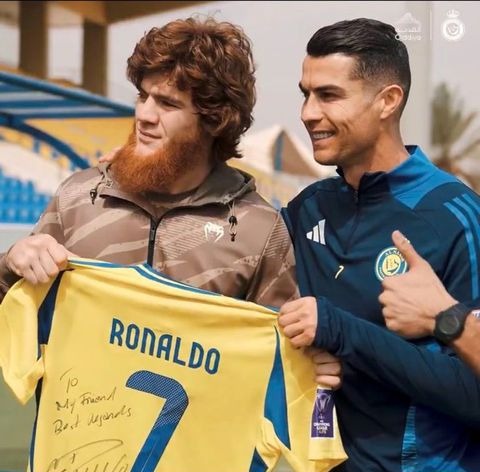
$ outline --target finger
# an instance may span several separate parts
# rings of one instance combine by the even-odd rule
[[[50,244],[47,246],[47,250],[50,256],[56,265],[59,266],[63,265],[66,261],[68,256],[68,252],[65,248],[65,247],[59,244],[55,241],[54,243]]]
[[[332,363],[328,364],[314,365],[314,371],[316,376],[325,375],[336,376],[340,376],[342,372],[342,369],[340,363]]]
[[[413,247],[409,240],[399,231],[395,230],[392,234],[392,241],[403,256],[405,260],[411,269],[412,268],[419,263],[423,262],[423,260]]]
[[[290,338],[290,341],[293,347],[298,348],[309,346],[310,346],[313,340],[311,340],[309,336],[304,333],[302,333],[298,335]]]
[[[101,163],[106,162],[113,162],[115,158],[117,153],[121,148],[121,146],[118,146],[99,158],[99,162]]]
[[[298,323],[295,323],[288,326],[287,326],[283,329],[283,333],[286,337],[290,339],[299,335],[304,331],[303,327]]]
[[[306,348],[305,349],[305,354],[313,358],[316,354],[319,354],[323,352],[327,352],[323,349],[318,348],[316,347],[310,346]]]
[[[278,318],[278,324],[283,328],[299,322],[301,320],[300,319],[297,312],[291,312],[293,313],[285,314],[283,315]]]
[[[36,279],[36,283],[45,283],[47,282],[51,279],[45,271],[39,259],[32,261],[31,266],[31,270],[33,271],[35,279]]]
[[[28,282],[34,285],[38,284],[39,282],[32,268],[28,268],[16,274],[22,277]]]
[[[394,311],[389,307],[387,306],[382,309],[382,313],[385,320],[390,320],[395,318],[394,313]]]
[[[53,277],[57,275],[59,271],[59,267],[52,257],[48,251],[42,251],[39,255],[40,266],[42,267],[45,273],[49,278]]]
[[[333,355],[325,351],[321,352],[319,352],[314,354],[312,357],[313,362],[316,364],[338,363],[340,362],[338,358],[337,358]]]
[[[388,288],[384,287],[384,291],[378,296],[379,303],[384,307],[388,306],[390,303],[396,300],[396,297],[392,295],[392,291]],[[395,277],[388,277],[383,280],[391,279],[389,280],[395,282],[396,282]],[[402,276],[397,276],[400,277]]]
[[[396,333],[401,334],[401,330],[402,331],[400,326],[395,319],[387,319],[386,322],[386,326],[388,330]]]
[[[281,306],[279,313],[280,316],[283,316],[298,310],[302,307],[303,303],[301,298],[299,299],[298,299],[287,302]]]
[[[323,375],[318,375],[320,376],[315,376],[315,382],[323,387],[326,387],[335,390],[341,387],[342,380],[341,377],[337,376]]]

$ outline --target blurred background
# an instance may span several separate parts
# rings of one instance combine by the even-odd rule
[[[0,252],[6,250],[15,240],[28,234],[61,181],[74,171],[96,163],[98,157],[124,142],[132,126],[136,90],[125,78],[126,61],[140,37],[152,27],[192,15],[208,15],[240,25],[251,39],[257,71],[257,103],[254,113],[255,122],[241,142],[244,158],[230,163],[255,175],[260,193],[276,207],[280,207],[309,183],[336,173],[335,169],[314,164],[307,134],[299,118],[302,99],[298,86],[307,41],[317,29],[332,22],[360,17],[374,18],[394,25],[409,51],[412,73],[412,88],[401,124],[405,144],[419,144],[438,165],[457,176],[478,191],[480,187],[480,95],[478,91],[480,28],[480,4],[476,2],[397,1],[393,2],[259,1],[1,1],[0,10]],[[0,470],[16,471],[25,469],[34,411],[34,401],[21,408],[0,380]],[[284,464],[277,470],[289,470]]]

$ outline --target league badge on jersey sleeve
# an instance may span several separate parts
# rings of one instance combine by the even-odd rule
[[[375,262],[375,275],[381,282],[385,278],[390,276],[402,274],[406,272],[408,268],[408,266],[400,251],[394,246],[385,249],[380,252]]]
[[[317,389],[314,407],[312,417],[312,421],[311,438],[334,438],[334,403],[331,390],[323,389],[319,387]]]

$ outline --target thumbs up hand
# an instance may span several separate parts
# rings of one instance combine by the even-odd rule
[[[407,338],[415,338],[432,335],[436,315],[440,312],[455,304],[456,300],[450,296],[428,262],[419,255],[409,241],[398,231],[394,231],[392,235],[393,242],[403,256],[409,268],[406,273],[385,278],[382,283],[383,291],[379,297],[379,301],[383,307],[382,311],[386,325],[389,329]]]

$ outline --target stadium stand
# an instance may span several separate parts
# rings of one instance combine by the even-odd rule
[[[71,171],[61,168],[54,162],[43,159],[37,154],[18,145],[0,141],[0,224],[20,224],[33,225],[45,208],[59,184]]]

